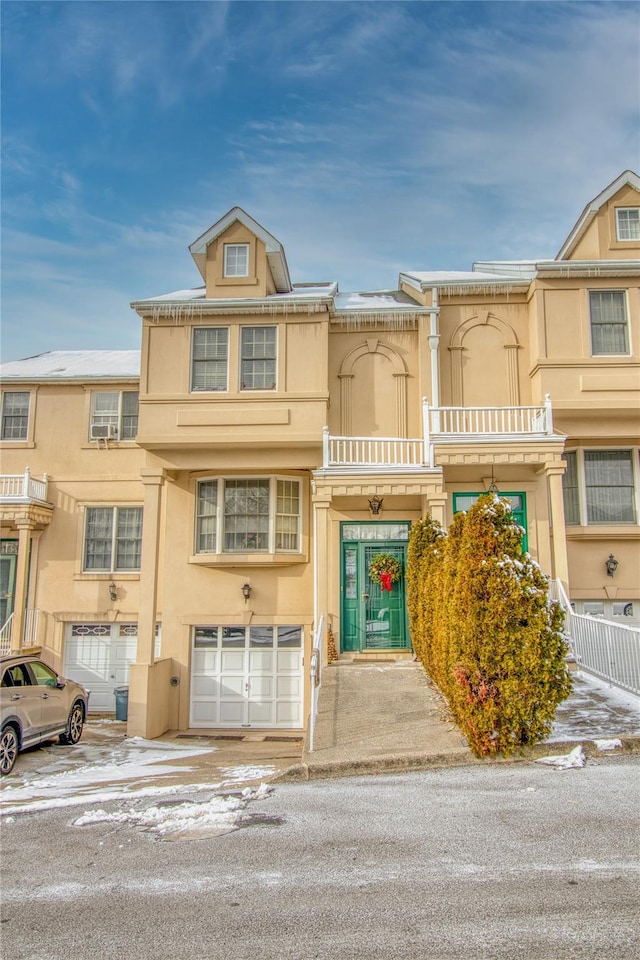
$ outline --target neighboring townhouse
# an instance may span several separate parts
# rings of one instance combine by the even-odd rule
[[[577,610],[632,624],[640,621],[640,178],[628,170],[588,205],[555,259],[475,264],[472,272],[401,272],[397,291],[340,294],[337,282],[292,284],[282,244],[236,206],[190,246],[203,285],[131,304],[142,319],[142,352],[58,352],[2,365],[2,581],[6,643],[38,643],[53,664],[91,687],[93,710],[113,710],[113,687],[129,683],[129,732],[155,737],[168,729],[228,728],[300,730],[309,716],[311,647],[325,648],[329,628],[340,653],[357,657],[410,651],[404,577],[386,591],[370,577],[372,558],[391,552],[404,566],[410,523],[430,512],[445,526],[487,489],[509,498],[527,548],[551,577],[565,585]]]

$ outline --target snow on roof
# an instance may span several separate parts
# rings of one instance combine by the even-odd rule
[[[0,365],[0,378],[5,380],[75,379],[79,380],[100,379],[138,379],[140,374],[140,350],[78,350],[76,351],[52,351],[19,360],[7,362]]]
[[[229,298],[239,303],[250,302],[254,300],[267,301],[294,300],[331,297],[337,292],[338,286],[337,281],[330,282],[304,283],[294,284],[290,292],[271,294],[266,297],[248,298]],[[206,288],[202,286],[196,288],[181,290],[133,302],[137,304],[154,304],[162,302],[173,303],[201,300],[213,304],[225,298],[206,298]]]
[[[402,291],[394,290],[388,291],[360,292],[352,292],[338,293],[335,297],[335,306],[337,311],[371,312],[373,311],[414,312],[421,309],[420,305],[415,302],[412,298]]]
[[[463,284],[467,283],[476,284],[484,282],[491,283],[502,280],[507,281],[514,279],[513,274],[506,271],[501,273],[475,271],[403,271],[401,276],[410,280],[414,280],[426,285],[438,285]]]

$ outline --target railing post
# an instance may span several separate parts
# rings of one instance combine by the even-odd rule
[[[549,436],[553,434],[553,420],[551,398],[550,394],[545,394],[545,399],[544,404],[545,408],[546,428],[546,432]]]
[[[423,397],[422,403],[423,415],[423,430],[424,452],[424,460],[427,466],[433,467],[432,445],[430,438],[429,405],[428,398]]]
[[[328,469],[329,463],[329,430],[328,426],[323,426],[323,467]]]
[[[27,498],[29,497],[30,475],[30,468],[26,466],[24,474],[22,497]]]

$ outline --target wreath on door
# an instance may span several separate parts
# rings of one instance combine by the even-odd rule
[[[380,553],[373,556],[369,564],[368,575],[372,582],[380,585],[382,591],[392,592],[392,585],[400,580],[401,572],[401,565],[397,557],[389,553]]]

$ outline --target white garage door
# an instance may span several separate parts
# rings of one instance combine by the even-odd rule
[[[64,675],[82,684],[90,690],[89,713],[111,713],[115,711],[114,688],[128,685],[130,664],[136,660],[137,638],[137,624],[107,624],[84,623],[70,625],[65,648]],[[157,626],[155,655],[159,657],[159,632]]]
[[[190,726],[195,727],[233,727],[302,728],[302,628],[298,626],[208,626],[194,628],[192,661]]]

